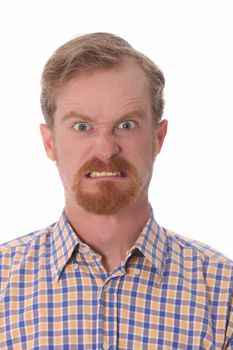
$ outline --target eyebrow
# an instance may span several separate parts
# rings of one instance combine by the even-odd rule
[[[92,118],[86,115],[74,112],[75,111],[71,111],[71,112],[67,114],[62,118],[62,122],[64,122],[70,119],[75,118],[80,118],[78,119],[91,122],[95,121]]]
[[[71,111],[62,118],[62,122],[64,122],[70,119],[77,118],[81,120],[79,121],[95,122],[95,119],[91,118],[90,116],[79,113],[72,111]],[[124,115],[116,120],[116,124],[117,123],[126,119],[127,118],[135,117],[142,120],[144,119],[144,114],[146,114],[141,111],[141,112],[138,110],[134,110]]]

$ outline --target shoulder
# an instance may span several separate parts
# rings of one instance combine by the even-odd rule
[[[186,237],[173,232],[169,230],[165,229],[164,231],[167,237],[168,245],[168,249],[171,253],[174,259],[180,259],[185,260],[191,262],[197,261],[197,260],[201,262],[203,266],[221,267],[223,267],[229,271],[231,271],[233,276],[233,261],[217,250],[202,242],[192,239]]]
[[[35,231],[19,237],[9,241],[0,245],[0,253],[1,255],[11,251],[15,251],[16,252],[17,250],[21,251],[25,249],[28,249],[32,244],[37,242],[39,241],[43,241],[43,238],[47,237],[51,232],[55,224],[53,224],[49,226],[40,230]]]
[[[36,231],[30,233],[10,241],[0,245],[0,290],[4,289],[5,285],[12,270],[15,270],[19,266],[29,257],[34,259],[37,255],[38,258],[42,248],[48,243],[49,239],[48,239],[51,234],[53,230],[54,224],[43,229]]]

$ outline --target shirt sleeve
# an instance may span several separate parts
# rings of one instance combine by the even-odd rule
[[[233,349],[233,294],[231,297],[231,302],[229,316],[229,320],[227,325],[226,334],[226,347],[225,345],[224,349],[229,350]]]
[[[10,250],[5,247],[0,247],[0,292],[3,292],[7,287],[9,280],[10,273],[12,268],[12,257],[11,250]]]

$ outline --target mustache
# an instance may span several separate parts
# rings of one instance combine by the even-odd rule
[[[86,176],[90,173],[95,171],[102,172],[120,172],[124,175],[135,176],[137,173],[135,167],[123,158],[119,156],[115,156],[110,159],[108,163],[106,163],[97,158],[93,158],[82,165],[80,169],[79,170],[78,175],[79,177]]]

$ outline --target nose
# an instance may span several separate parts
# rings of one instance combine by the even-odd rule
[[[120,147],[117,141],[115,136],[111,133],[104,133],[106,134],[99,135],[97,140],[96,141],[93,145],[94,153],[96,157],[106,163],[115,155],[119,153],[120,151]]]

